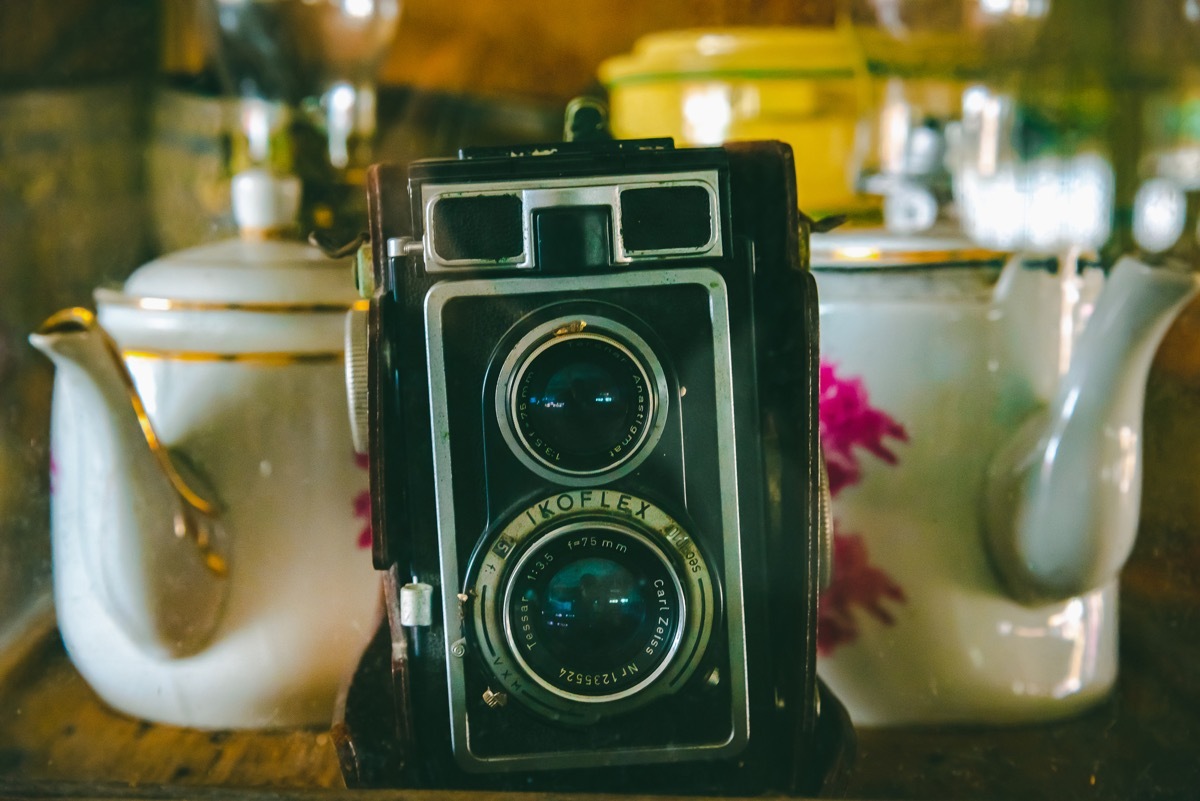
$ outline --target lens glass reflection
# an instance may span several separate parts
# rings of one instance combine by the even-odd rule
[[[643,536],[621,526],[603,523],[595,525],[575,524],[532,544],[507,578],[505,636],[524,668],[552,691],[591,696],[614,696],[652,681],[659,667],[672,657],[685,616],[684,599],[670,558]],[[593,499],[600,503],[618,498],[599,491]]]
[[[644,371],[629,353],[606,338],[586,336],[556,341],[533,357],[526,366],[517,387],[516,412],[518,426],[527,446],[536,455],[558,468],[574,471],[602,470],[622,460],[635,450],[645,430],[651,409]]]
[[[624,652],[643,624],[647,609],[645,579],[640,581],[625,567],[610,559],[592,557],[581,559],[567,566],[554,575],[546,585],[544,602],[540,605],[538,623],[543,642],[561,655],[591,662],[597,658]]]

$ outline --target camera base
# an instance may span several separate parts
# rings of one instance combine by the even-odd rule
[[[387,619],[382,619],[339,703],[332,731],[343,779],[350,789],[448,787],[445,782],[433,780],[421,757],[422,738],[411,717],[407,699],[409,685],[407,647],[403,634],[394,642]],[[536,789],[556,792],[601,791],[718,796],[770,792],[811,797],[842,797],[848,783],[856,755],[856,740],[848,714],[839,699],[818,680],[817,725],[811,740],[797,744],[791,770],[776,771],[782,782],[766,776],[732,776],[727,784],[683,786],[674,780],[693,771],[667,771],[659,784],[641,784],[632,776],[624,787],[620,778],[605,787],[581,783],[580,777],[569,774],[539,776],[536,786],[522,780],[511,789]],[[463,776],[463,788],[470,787],[469,776]],[[441,751],[446,743],[433,743]],[[777,737],[789,736],[780,730]]]

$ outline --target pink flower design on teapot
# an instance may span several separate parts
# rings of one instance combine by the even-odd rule
[[[836,497],[842,490],[861,482],[863,468],[856,449],[863,449],[890,465],[898,463],[898,457],[885,443],[889,438],[905,442],[909,439],[905,428],[884,411],[872,407],[862,378],[841,378],[833,364],[823,361],[820,366],[819,414],[821,435],[832,495]],[[866,543],[859,534],[838,532],[835,519],[833,574],[831,585],[822,593],[818,623],[818,652],[824,654],[832,653],[838,646],[858,640],[859,632],[854,610],[859,608],[885,625],[894,625],[896,621],[885,605],[885,601],[905,603],[904,590],[883,570],[870,564]]]

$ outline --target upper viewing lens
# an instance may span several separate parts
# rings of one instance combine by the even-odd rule
[[[575,334],[552,340],[531,355],[518,377],[513,404],[516,426],[525,446],[535,457],[555,468],[570,472],[591,472],[604,470],[630,457],[643,440],[653,414],[654,396],[646,371],[628,350],[606,337],[592,334]]]

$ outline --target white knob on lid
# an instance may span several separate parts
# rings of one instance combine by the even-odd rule
[[[301,183],[295,176],[274,174],[264,169],[251,169],[239,173],[233,177],[231,190],[233,215],[238,228],[244,231],[264,231],[285,228],[295,224],[300,207]]]

